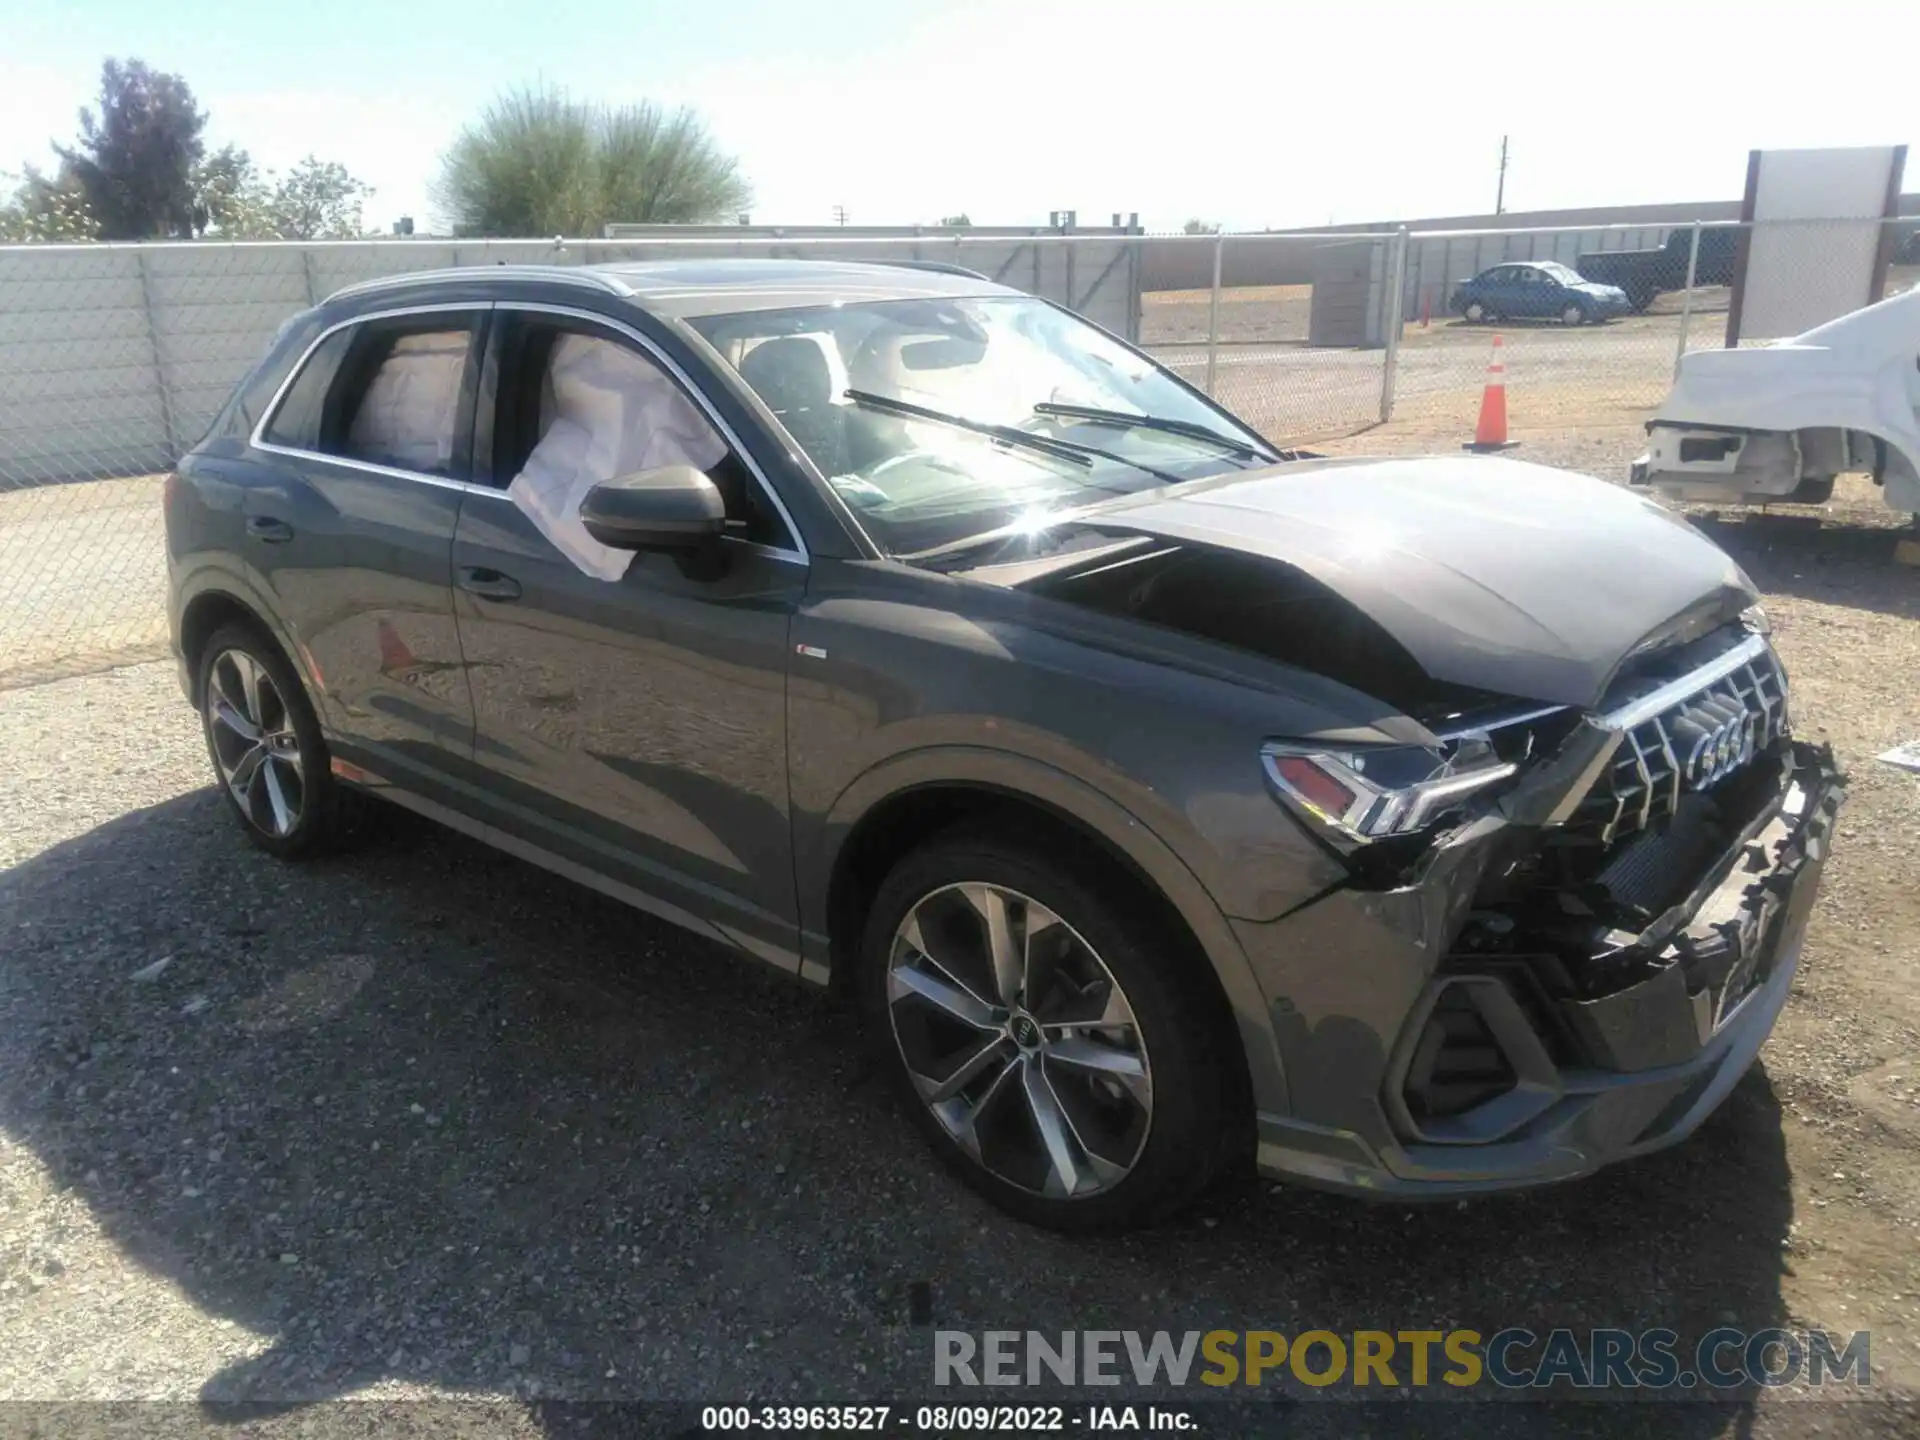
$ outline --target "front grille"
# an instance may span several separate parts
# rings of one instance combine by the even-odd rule
[[[1645,830],[1672,815],[1685,793],[1710,789],[1739,771],[1788,732],[1787,683],[1773,651],[1764,639],[1754,635],[1689,674],[1667,682],[1612,711],[1602,722],[1623,732],[1612,762],[1576,813],[1571,829],[1605,844]]]

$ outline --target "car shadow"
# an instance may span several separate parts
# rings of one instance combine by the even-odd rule
[[[1830,520],[1819,508],[1800,513],[1717,510],[1691,515],[1694,525],[1742,565],[1762,593],[1781,594],[1911,619],[1920,617],[1920,571],[1897,562],[1894,549],[1903,535],[1911,533],[1891,511],[1866,523],[1847,523],[1847,511]]]
[[[863,1056],[854,1019],[823,997],[545,873],[403,816],[355,855],[293,868],[250,849],[208,790],[124,815],[0,874],[0,911],[11,917],[0,1045],[0,1126],[85,1207],[117,1252],[258,1344],[204,1379],[200,1394],[211,1418],[355,1395],[380,1381],[530,1398],[550,1431],[594,1400],[982,1399],[931,1387],[932,1329],[1353,1330],[1668,1327],[1691,1339],[1723,1323],[1751,1330],[1785,1322],[1779,1283],[1793,1209],[1776,1099],[1757,1071],[1688,1145],[1582,1182],[1532,1194],[1416,1208],[1370,1204],[1242,1179],[1148,1234],[1076,1240],[1026,1229],[993,1211],[932,1164]],[[1741,1426],[1751,1395],[1720,1405],[1369,1405],[1370,1433],[1687,1435]],[[1212,1405],[1210,1434],[1265,1430],[1279,1413],[1265,1394],[1226,1406],[1194,1389],[1158,1397]],[[1295,1433],[1353,1434],[1352,1404],[1286,1404]],[[1292,1387],[1288,1402],[1335,1394]],[[1076,1401],[1136,1398],[1081,1390]]]

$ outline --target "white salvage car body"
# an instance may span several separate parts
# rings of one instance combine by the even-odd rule
[[[1826,499],[1839,472],[1871,472],[1890,507],[1920,514],[1920,288],[1875,304],[1765,348],[1697,351],[1683,357],[1673,390],[1649,423],[1649,450],[1634,464],[1630,483],[1682,500],[1759,503],[1786,501],[1818,503]]]

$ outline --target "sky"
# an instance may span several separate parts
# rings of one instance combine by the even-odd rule
[[[1165,0],[1152,4],[1066,0],[730,0],[695,5],[642,0],[303,0],[0,0],[0,171],[53,162],[49,142],[71,140],[104,56],[136,56],[184,76],[209,114],[208,148],[235,141],[265,167],[282,170],[309,153],[340,163],[376,188],[364,220],[382,229],[403,213],[434,229],[433,181],[447,146],[496,91],[544,81],[583,99],[693,105],[753,184],[755,223],[830,223],[838,205],[856,225],[929,222],[959,211],[981,224],[1031,224],[1070,208],[1087,224],[1132,211],[1155,232],[1198,218],[1234,229],[1351,223],[1492,211],[1501,135],[1511,135],[1507,209],[1738,198],[1750,148],[1909,143],[1920,115],[1899,75],[1920,49],[1920,7],[1907,0],[1781,5],[1719,0],[1388,3],[1384,0]],[[1905,188],[1920,189],[1920,155]]]

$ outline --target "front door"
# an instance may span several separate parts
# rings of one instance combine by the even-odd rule
[[[760,481],[636,331],[583,316],[498,309],[489,364],[497,369],[496,404],[477,434],[498,488],[466,497],[454,542],[455,610],[474,706],[473,766],[504,836],[615,881],[649,908],[704,929],[788,969],[797,966],[797,920],[788,818],[785,692],[791,616],[805,589],[807,565],[783,517],[771,511]],[[593,482],[680,461],[708,471],[729,498],[725,569],[714,574],[662,555],[631,555],[597,545],[577,523],[578,502]]]
[[[467,472],[483,307],[435,307],[343,325],[313,347],[263,428],[259,447],[267,474],[243,497],[249,561],[274,593],[337,755],[403,785],[438,791],[445,766],[471,736],[472,714],[452,608],[450,554]]]
[[[1490,285],[1488,291],[1489,305],[1498,315],[1513,316],[1524,314],[1525,296],[1517,267],[1509,265],[1499,267],[1490,272]]]
[[[1531,267],[1522,267],[1517,271],[1519,282],[1517,289],[1522,301],[1516,313],[1531,317],[1540,317],[1553,314],[1557,307],[1558,288],[1544,272]]]

